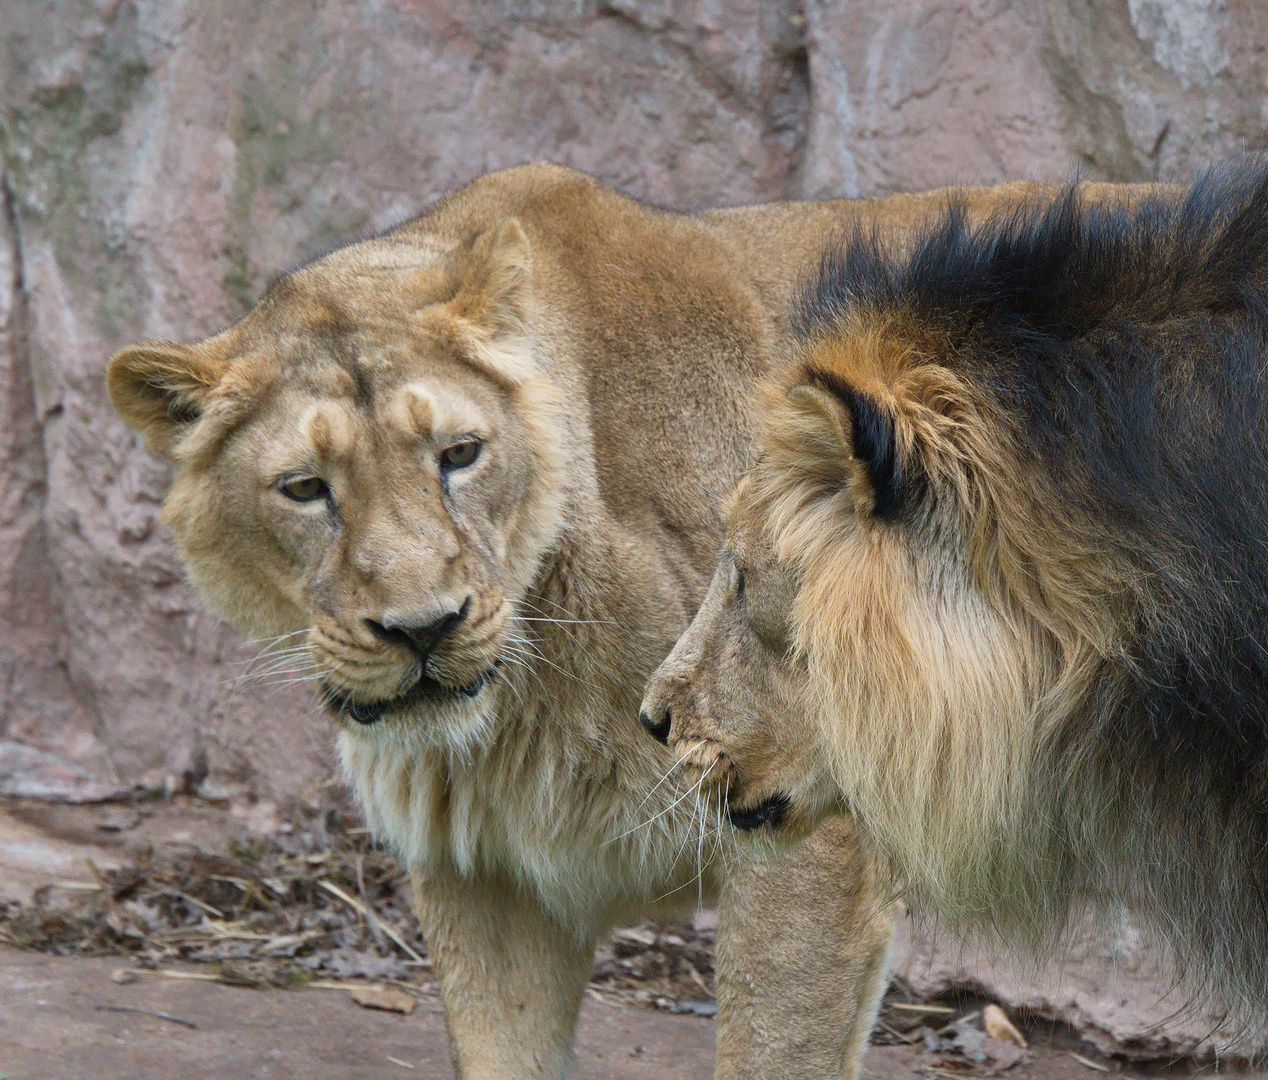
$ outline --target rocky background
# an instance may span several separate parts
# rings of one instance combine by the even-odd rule
[[[144,337],[188,339],[216,330],[243,312],[272,276],[292,263],[415,214],[439,194],[486,171],[541,158],[581,168],[655,203],[686,207],[797,197],[853,196],[1022,178],[1181,178],[1216,155],[1261,143],[1265,125],[1268,0],[640,0],[5,0],[0,33],[0,737],[62,754],[109,782],[198,779],[243,784],[270,798],[302,797],[326,776],[326,728],[302,694],[233,687],[249,651],[196,603],[155,520],[167,473],[110,411],[103,388],[104,361],[117,346]]]
[[[1217,155],[1262,145],[1267,101],[1268,0],[464,0],[3,0],[0,28],[0,735],[19,781],[29,748],[54,752],[102,784],[238,789],[270,806],[315,799],[329,775],[328,729],[302,694],[236,685],[251,649],[199,607],[156,520],[167,472],[111,412],[103,387],[104,361],[117,346],[144,337],[194,339],[241,315],[274,273],[327,248],[396,223],[479,173],[538,158],[578,167],[654,202],[682,208],[784,198],[873,195],[940,185],[1030,178],[1181,179]],[[1122,1039],[1159,1017],[1134,1011],[1136,954],[1113,952],[1127,989],[1101,978],[1100,959],[1045,998],[1127,1010]],[[908,978],[972,981],[982,969],[936,958]],[[1011,975],[1014,1001],[1033,992]]]

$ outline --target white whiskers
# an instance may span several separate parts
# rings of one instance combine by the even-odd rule
[[[254,639],[246,643],[264,645],[255,655],[241,662],[243,669],[230,683],[229,690],[231,694],[246,685],[262,690],[276,690],[289,685],[320,682],[329,672],[315,659],[307,642],[294,643],[293,639],[309,633],[308,628],[273,637]]]

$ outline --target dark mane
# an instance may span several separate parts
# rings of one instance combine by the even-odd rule
[[[944,214],[930,222],[904,254],[898,255],[878,234],[859,229],[826,252],[817,276],[799,300],[796,323],[802,336],[813,337],[832,328],[849,311],[900,312],[964,338],[1030,346],[1036,337],[1070,341],[1115,321],[1155,322],[1196,313],[1254,308],[1265,319],[1264,293],[1268,280],[1268,158],[1256,157],[1209,169],[1180,197],[1158,194],[1143,197],[1134,205],[1085,203],[1078,184],[1070,184],[1052,199],[1031,199],[970,226],[966,203],[952,199]]]
[[[1129,566],[1140,591],[1121,600],[1136,612],[1130,656],[1115,679],[1131,688],[1100,710],[1102,733],[1130,741],[1134,754],[1158,755],[1227,796],[1268,759],[1268,160],[1252,159],[1208,171],[1183,194],[1150,196],[1126,208],[1086,204],[1077,185],[972,226],[962,205],[953,204],[900,256],[874,236],[856,235],[829,253],[800,306],[799,331],[814,340],[854,313],[892,323],[895,333],[933,334],[941,361],[978,385],[1074,517],[1090,522],[1107,557]]]
[[[1075,932],[1068,915],[1085,904],[1115,915],[1124,904],[1175,947],[1181,975],[1216,992],[1234,1022],[1264,1033],[1268,1014],[1268,157],[1250,157],[1206,171],[1190,187],[1089,191],[1076,185],[1023,198],[984,218],[954,198],[919,231],[896,240],[858,229],[831,248],[800,298],[794,324],[802,345],[785,382],[833,395],[840,444],[822,462],[800,398],[771,410],[773,464],[761,478],[773,492],[791,480],[822,499],[797,526],[842,531],[834,563],[815,548],[799,567],[814,584],[797,624],[816,650],[813,686],[844,718],[818,722],[833,745],[844,744],[836,772],[865,826],[873,823],[915,890],[952,917],[1046,933]],[[924,477],[903,513],[874,514],[856,488],[885,492],[888,475]],[[913,750],[880,726],[915,718],[940,738]],[[997,836],[972,837],[983,790],[999,801]],[[912,607],[911,646],[874,614],[890,605],[897,626]],[[906,657],[936,647],[927,677]]]

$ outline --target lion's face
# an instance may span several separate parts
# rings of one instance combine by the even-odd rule
[[[804,656],[793,646],[791,617],[796,585],[793,575],[772,556],[771,545],[749,503],[750,481],[744,480],[729,499],[727,541],[705,598],[691,625],[649,681],[641,719],[656,737],[669,741],[679,761],[682,783],[725,792],[729,819],[736,828],[749,831],[765,828],[790,839],[804,835],[838,803],[808,716],[809,676]]]
[[[121,411],[179,466],[162,515],[179,542],[196,586],[218,609],[258,636],[278,636],[335,714],[354,726],[389,722],[425,724],[439,738],[462,738],[486,713],[482,700],[509,650],[515,609],[557,527],[551,390],[535,369],[517,320],[527,276],[527,241],[513,222],[451,253],[424,252],[400,245],[359,245],[285,278],[242,323],[198,346],[145,345],[123,352],[111,363],[110,390]]]
[[[1020,784],[1038,736],[1037,711],[1055,692],[1059,658],[1051,633],[992,592],[1003,570],[984,561],[1008,554],[984,515],[975,517],[961,463],[980,445],[963,441],[939,457],[925,451],[937,438],[966,440],[987,429],[962,409],[946,420],[921,403],[924,399],[950,410],[958,390],[944,369],[913,366],[901,344],[863,337],[839,353],[819,352],[768,393],[758,444],[762,458],[730,496],[727,546],[705,605],[647,689],[645,724],[670,744],[692,777],[727,788],[734,824],[793,838],[842,808],[860,815],[905,872],[904,854],[934,849],[966,862],[981,855],[981,828],[1014,829]],[[898,400],[872,373],[889,365],[897,369],[904,397]],[[985,450],[995,454],[1004,436],[995,432]],[[950,785],[965,796],[947,806]],[[850,371],[848,383],[833,370]]]

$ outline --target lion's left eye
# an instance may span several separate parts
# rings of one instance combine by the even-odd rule
[[[303,477],[290,479],[279,484],[279,489],[289,498],[297,502],[309,502],[328,497],[329,493],[329,487],[323,480],[317,477]]]
[[[450,446],[440,453],[440,463],[442,468],[447,469],[463,468],[472,464],[478,458],[481,448],[481,443],[477,440],[467,440]]]

